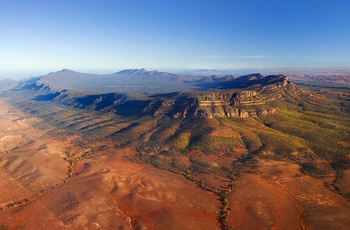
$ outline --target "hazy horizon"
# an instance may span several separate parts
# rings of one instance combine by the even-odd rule
[[[142,1],[138,0],[132,1],[46,1],[37,0],[29,2],[21,1],[0,1],[0,19],[2,23],[0,66],[0,78],[21,78],[40,75],[66,68],[82,72],[90,70],[104,72],[135,68],[145,68],[149,70],[220,69],[237,69],[294,68],[298,69],[319,68],[350,68],[350,44],[348,40],[350,33],[350,26],[347,17],[350,2],[346,1],[263,1],[259,0],[239,1],[222,0],[218,1]]]
[[[250,68],[228,69],[207,69],[203,68],[193,69],[169,69],[157,68],[159,69],[146,68],[147,71],[157,71],[178,74],[200,75],[200,71],[206,72],[210,73],[222,75],[229,74],[234,74],[241,75],[259,72],[260,73],[264,74],[272,72],[278,72],[282,73],[289,72],[342,72],[346,73],[350,72],[350,67],[343,66],[345,67],[312,67],[296,68],[298,67],[290,68]],[[4,79],[21,80],[27,79],[33,77],[37,77],[44,76],[52,72],[60,71],[63,69],[67,69],[69,68],[62,68],[58,69],[36,70],[7,71],[0,72],[0,80]],[[98,69],[100,70],[92,69],[69,69],[70,70],[82,73],[93,74],[112,74],[126,69],[120,68],[122,69]],[[129,68],[132,69],[142,69],[143,67],[138,68]],[[203,74],[206,75],[212,75],[210,74]]]

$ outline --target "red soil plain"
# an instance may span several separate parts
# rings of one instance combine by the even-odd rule
[[[180,175],[146,165],[130,161],[129,158],[138,152],[132,149],[117,149],[112,141],[85,143],[84,148],[74,144],[71,140],[82,137],[72,136],[60,141],[47,135],[50,127],[45,130],[35,128],[33,124],[41,121],[34,118],[28,118],[18,109],[10,106],[5,101],[0,100],[0,226],[4,229],[216,229],[224,229],[218,218],[222,205],[218,197],[211,192],[202,189],[195,183]],[[299,165],[289,162],[283,162],[256,158],[243,167],[228,198],[229,207],[228,224],[232,229],[350,229],[350,201],[323,184],[334,180],[333,176],[317,180],[301,173]],[[350,192],[350,171],[345,171],[337,186],[344,193]],[[216,187],[225,182],[217,182],[218,178],[209,175],[201,179]],[[194,159],[202,157],[198,152],[188,155]],[[244,153],[244,149],[237,149],[237,153]]]

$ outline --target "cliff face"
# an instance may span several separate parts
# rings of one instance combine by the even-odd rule
[[[189,117],[195,118],[196,117],[202,118],[223,117],[253,117],[266,115],[275,113],[277,109],[271,108],[262,108],[257,105],[264,105],[266,102],[259,98],[257,92],[253,91],[245,92],[247,91],[243,91],[238,93],[209,93],[191,98],[174,101],[172,107],[178,108],[176,113],[172,116],[177,118],[182,117],[184,118]],[[171,107],[169,102],[167,102],[167,106]]]
[[[176,118],[185,118],[189,117],[194,118],[229,117],[253,117],[271,114],[276,112],[275,108],[262,109],[256,105],[264,105],[265,102],[258,97],[258,93],[254,91],[243,91],[241,92],[212,92],[190,95],[185,95],[169,100],[162,101],[162,109],[164,114]],[[157,115],[161,113],[159,110]]]
[[[303,91],[293,83],[291,83],[284,75],[273,76],[268,76],[262,79],[265,85],[258,84],[254,84],[243,90],[230,90],[200,93],[193,95],[198,102],[195,111],[192,115],[194,117],[252,117],[263,116],[275,113],[277,108],[267,106],[268,103],[282,98],[287,98],[291,95],[298,95]]]
[[[168,109],[163,108],[163,112],[168,115],[176,118],[197,117],[201,118],[224,117],[251,117],[264,116],[276,113],[276,108],[269,106],[270,102],[281,99],[299,95],[303,91],[293,83],[292,83],[284,75],[271,76],[260,79],[260,84],[254,84],[242,90],[226,90],[203,92],[198,92],[185,94],[181,94],[173,98],[162,101],[162,106]]]

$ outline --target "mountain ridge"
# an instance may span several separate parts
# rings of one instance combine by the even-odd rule
[[[200,90],[185,91],[176,93],[156,94],[145,96],[117,91],[113,92],[87,93],[81,94],[84,92],[77,93],[69,88],[67,89],[58,90],[50,84],[44,84],[41,77],[27,82],[22,82],[15,90],[31,90],[33,100],[42,101],[49,101],[79,108],[87,108],[100,111],[112,112],[118,115],[127,116],[143,116],[147,115],[156,116],[169,116],[173,118],[202,118],[225,117],[252,117],[263,116],[275,113],[276,109],[271,101],[288,99],[292,95],[297,98],[303,91],[293,83],[291,83],[285,75],[272,75],[264,76],[257,73],[234,78],[231,74],[223,77],[215,76],[192,82],[202,86]],[[152,75],[154,71],[147,71],[144,69],[123,70],[123,75],[138,75],[142,78]],[[73,71],[64,69],[55,73],[55,76],[65,74],[72,77],[71,73],[76,74],[78,73]],[[79,81],[81,78],[80,73],[70,81]],[[156,71],[161,76],[165,73]],[[177,77],[176,73],[170,75]],[[129,112],[122,112],[129,109]],[[131,109],[137,107],[137,110]]]

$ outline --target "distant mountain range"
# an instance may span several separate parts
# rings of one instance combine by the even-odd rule
[[[87,94],[110,93],[134,93],[147,95],[171,93],[172,92],[182,92],[237,88],[244,87],[246,79],[239,76],[253,77],[254,74],[247,74],[253,71],[248,69],[240,70],[243,74],[239,75],[237,71],[200,69],[188,71],[178,74],[154,70],[150,71],[143,69],[127,69],[117,72],[109,74],[97,74],[77,72],[73,70],[65,69],[38,77],[38,84],[44,84],[57,91],[65,90],[76,91]],[[283,74],[296,84],[310,87],[343,88],[350,88],[350,79],[349,74],[338,72],[296,72],[265,70],[264,74],[260,74],[260,78],[263,76]],[[0,80],[0,90],[2,91],[12,87],[17,82],[12,80]],[[257,82],[249,81],[254,84]]]
[[[192,85],[187,82],[194,82],[200,79],[200,76],[195,76],[167,73],[168,72],[148,71],[144,69],[127,69],[115,73],[102,75],[98,74],[80,73],[72,70],[64,69],[60,71],[53,72],[41,77],[38,83],[47,85],[56,90],[63,90],[63,89],[94,92],[102,92],[107,93],[111,92],[130,93],[141,93],[145,94],[164,93],[178,91],[187,91],[191,89]]]

